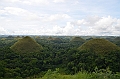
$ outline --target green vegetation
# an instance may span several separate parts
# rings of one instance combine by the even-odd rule
[[[86,41],[82,38],[80,37],[75,37],[70,41],[73,42],[80,42],[84,43]]]
[[[105,39],[94,39],[90,40],[85,43],[78,48],[80,51],[89,51],[101,54],[105,54],[113,51],[120,50],[120,47],[119,47],[111,42]]]
[[[62,43],[62,39],[60,38],[55,38],[49,37],[48,40],[53,42],[56,43]]]
[[[34,40],[30,37],[27,36],[25,37],[22,39],[21,39],[13,45],[12,44],[11,48],[13,51],[22,53],[29,52],[39,52],[42,48],[42,46],[40,45]]]
[[[98,70],[96,66],[95,71],[96,72],[90,73],[83,71],[77,73],[73,75],[63,75],[59,73],[58,69],[55,71],[48,70],[46,74],[41,78],[35,78],[38,79],[119,79],[120,77],[120,73],[112,74],[112,72],[108,69],[104,69]]]
[[[115,43],[115,37],[109,37],[112,39],[112,43],[106,40],[104,39],[92,39],[88,41],[85,43],[80,41],[78,42],[71,42],[72,39],[73,41],[73,37],[67,36],[58,36],[60,37],[54,36],[49,38],[49,36],[40,36],[42,37],[36,36],[27,37],[17,36],[7,36],[5,37],[0,37],[0,79],[23,79],[27,78],[30,79],[120,79],[120,52],[119,47],[114,44],[112,44]],[[91,49],[93,50],[86,51],[86,47],[87,49]],[[117,45],[119,45],[119,42],[117,42]],[[85,50],[82,50],[84,46]],[[102,53],[103,54],[98,54],[98,53]],[[84,38],[88,39],[87,37]]]

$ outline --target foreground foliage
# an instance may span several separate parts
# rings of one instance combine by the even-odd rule
[[[106,69],[104,69],[98,70],[96,67],[95,72],[91,73],[88,73],[84,71],[78,72],[77,74],[73,75],[62,75],[57,71],[59,70],[54,71],[48,70],[46,74],[41,78],[35,78],[38,79],[120,79],[120,73],[113,74],[109,69],[104,70]]]

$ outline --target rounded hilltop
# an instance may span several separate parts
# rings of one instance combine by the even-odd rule
[[[10,47],[13,51],[22,53],[31,52],[38,52],[43,49],[41,45],[36,42],[35,40],[28,36],[25,37],[19,40],[13,45]]]
[[[79,37],[76,37],[72,38],[73,39],[69,42],[85,42],[85,40],[83,38]]]
[[[57,43],[61,43],[62,41],[62,39],[57,37],[49,37],[47,40]]]
[[[108,53],[114,51],[120,50],[120,47],[119,47],[113,43],[105,39],[100,39],[96,38],[98,39],[92,39],[81,45],[78,49],[78,50],[83,51],[88,51],[102,54]]]

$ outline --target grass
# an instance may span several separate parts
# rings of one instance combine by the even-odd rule
[[[92,73],[82,72],[78,72],[77,74],[71,75],[64,75],[60,74],[56,71],[47,70],[49,71],[41,78],[34,78],[37,79],[120,79],[120,73],[114,74],[112,74],[112,72],[108,70],[100,70]],[[104,71],[104,72],[103,73],[103,71]]]
[[[85,50],[90,51],[102,54],[103,52],[103,54],[108,53],[111,51],[113,51],[120,50],[120,48],[116,45],[109,41],[105,39],[93,39],[88,41],[78,48],[78,49],[82,51],[87,51]]]
[[[13,45],[12,44],[11,48],[13,51],[22,53],[27,52],[37,52],[42,49],[42,46],[38,44],[35,40],[30,37],[27,36],[25,37],[22,39],[21,39]]]
[[[99,71],[96,67],[95,72],[91,73],[85,72],[87,71],[82,71],[77,73],[73,75],[67,75],[61,74],[59,73],[59,69],[55,69],[57,70],[55,71],[48,70],[47,72],[43,77],[39,78],[31,77],[23,78],[19,77],[13,78],[0,78],[1,79],[120,79],[120,72],[115,74],[112,73],[109,69],[110,68],[104,69],[100,69]]]
[[[85,40],[83,38],[79,37],[75,37],[70,41],[73,42],[85,42]]]
[[[55,73],[49,74],[50,75],[46,74],[41,78],[35,78],[38,79],[89,79],[90,75],[86,73],[83,73],[79,72],[78,74],[72,75],[63,75]]]

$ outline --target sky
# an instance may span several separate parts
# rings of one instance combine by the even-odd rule
[[[0,35],[59,35],[66,35],[73,36],[77,35],[82,36],[89,36],[93,35],[98,36],[120,36],[120,0],[0,0]]]

